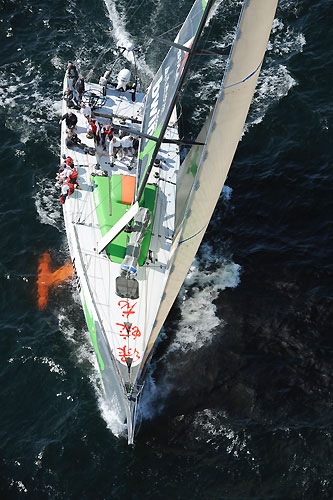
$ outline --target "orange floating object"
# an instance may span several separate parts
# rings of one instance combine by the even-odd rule
[[[48,301],[49,292],[50,288],[54,288],[64,281],[72,276],[74,271],[72,264],[69,259],[65,264],[55,271],[52,271],[50,267],[51,261],[51,257],[49,252],[45,252],[39,259],[37,285],[38,305],[38,309],[42,310],[46,308]]]

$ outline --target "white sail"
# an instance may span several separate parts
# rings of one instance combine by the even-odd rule
[[[168,267],[169,277],[145,355],[146,361],[155,342],[159,332],[182,285],[203,237],[219,197],[241,136],[248,111],[254,92],[267,45],[277,5],[278,0],[245,0],[238,24],[236,37],[231,52],[220,91],[210,124],[206,124],[204,128],[208,129],[207,140],[200,159],[194,184],[190,194],[186,212],[173,241]],[[201,136],[206,134],[203,129]]]

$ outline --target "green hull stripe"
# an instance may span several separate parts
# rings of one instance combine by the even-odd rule
[[[95,323],[92,316],[90,314],[84,297],[84,310],[87,324],[90,334],[91,339],[97,358],[101,371],[104,371],[104,363],[98,347],[96,332]]]

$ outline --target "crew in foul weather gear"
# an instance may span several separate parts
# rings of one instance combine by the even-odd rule
[[[74,165],[74,161],[73,160],[70,156],[66,156],[64,153],[62,156],[62,163],[61,161],[59,169],[65,169],[67,166]]]
[[[75,186],[79,187],[77,180],[78,176],[78,173],[75,167],[73,167],[68,169],[68,181]]]
[[[67,157],[65,162],[67,166],[72,167],[73,169],[74,165],[74,162],[72,158],[71,157]],[[73,133],[72,135],[74,135]]]
[[[108,139],[110,141],[112,138],[114,133],[114,129],[112,123],[105,125],[102,127],[101,134],[101,143],[104,150],[106,149],[106,139]]]
[[[67,180],[66,180],[63,185],[61,190],[60,203],[63,204],[64,204],[68,196],[70,196],[74,191],[74,185]]]
[[[99,124],[95,118],[90,118],[89,121],[89,127],[92,132],[97,145],[99,145],[100,141],[100,129]],[[88,131],[87,129],[87,133],[88,135]]]

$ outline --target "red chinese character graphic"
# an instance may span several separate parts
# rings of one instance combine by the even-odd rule
[[[122,316],[125,317],[129,318],[129,315],[134,314],[135,314],[134,308],[136,304],[135,302],[131,307],[128,301],[123,300],[118,302],[118,306],[120,306],[123,311],[122,312]]]
[[[118,354],[122,362],[126,362],[127,357],[131,357],[131,348],[127,349],[126,346],[124,346],[120,348],[120,347],[117,348],[119,352]]]
[[[136,339],[136,338],[141,336],[141,333],[138,327],[137,326],[133,326],[130,332],[134,339]]]
[[[131,326],[131,323],[128,323],[124,322],[123,324],[119,323],[115,324],[121,328],[119,329],[121,329],[119,333],[121,337],[125,339],[132,335],[133,339],[135,340],[136,338],[141,336],[141,332],[137,326]]]
[[[115,324],[121,328],[120,335],[124,340],[129,337],[130,330],[131,328],[130,324],[125,323],[123,324],[117,323]]]
[[[119,347],[117,348],[119,352],[118,354],[120,358],[121,361],[125,363],[127,359],[127,358],[132,356],[132,349],[125,346],[121,347]],[[140,359],[139,351],[136,350],[138,349],[134,349],[134,351],[133,355],[135,354],[137,359]]]

